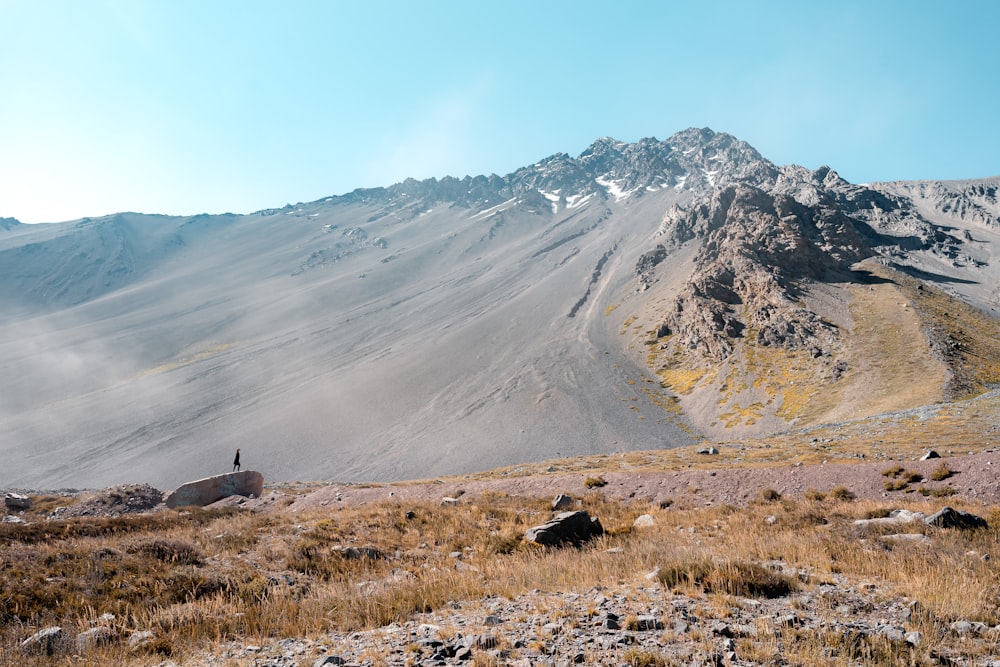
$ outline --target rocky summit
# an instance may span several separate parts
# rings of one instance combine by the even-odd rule
[[[97,487],[139,480],[164,488],[226,471],[234,448],[269,479],[395,480],[465,473],[550,459],[677,447],[822,428],[980,396],[1000,382],[1000,290],[998,177],[956,182],[848,183],[832,169],[773,164],[742,140],[705,128],[631,143],[601,138],[576,157],[559,153],[508,174],[405,182],[247,214],[179,217],[124,213],[41,226],[0,219],[0,369],[6,385],[0,403],[0,485],[15,487]]]

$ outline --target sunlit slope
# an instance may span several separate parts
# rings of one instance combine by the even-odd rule
[[[838,344],[828,357],[819,357],[809,350],[789,350],[759,344],[752,329],[732,340],[734,353],[720,364],[695,353],[686,354],[666,347],[650,326],[636,336],[645,344],[647,362],[668,389],[675,391],[686,414],[710,438],[742,437],[856,419],[978,395],[1000,381],[1000,321],[938,289],[872,260],[858,266],[856,281],[811,285],[802,291],[802,302],[839,330]],[[660,320],[654,305],[645,318],[652,323]]]

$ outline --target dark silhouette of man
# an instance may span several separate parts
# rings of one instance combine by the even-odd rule
[[[241,449],[237,448],[235,458],[233,462],[233,471],[240,471],[240,450]]]

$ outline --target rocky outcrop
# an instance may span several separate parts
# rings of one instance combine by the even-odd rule
[[[541,525],[530,528],[525,533],[526,542],[549,546],[560,546],[566,544],[577,546],[595,537],[602,535],[604,531],[597,517],[591,517],[585,510],[559,513],[551,520]]]
[[[753,331],[754,341],[763,346],[810,350],[814,356],[829,355],[838,344],[837,328],[801,305],[796,292],[805,280],[826,280],[844,275],[851,265],[872,253],[848,217],[834,206],[806,206],[787,195],[774,194],[754,187],[734,186],[718,190],[711,199],[688,210],[676,209],[668,216],[663,229],[674,246],[699,237],[703,244],[695,260],[695,268],[666,315],[658,335],[672,335],[669,346],[698,352],[721,361],[733,352],[733,340]],[[658,255],[645,256],[637,268],[648,285],[650,268]]]
[[[264,477],[261,473],[254,471],[241,471],[207,478],[190,482],[181,486],[169,494],[164,501],[168,507],[173,508],[185,506],[205,506],[227,497],[236,495],[248,497],[259,497],[263,490]]]
[[[114,517],[126,514],[147,512],[157,507],[163,501],[163,492],[147,484],[131,484],[112,487],[85,495],[72,505],[58,508],[48,516],[52,519],[64,519],[81,516],[101,516]]]

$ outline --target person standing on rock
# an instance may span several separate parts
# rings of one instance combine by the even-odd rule
[[[241,449],[237,448],[235,456],[233,463],[233,472],[240,471],[240,450]]]

